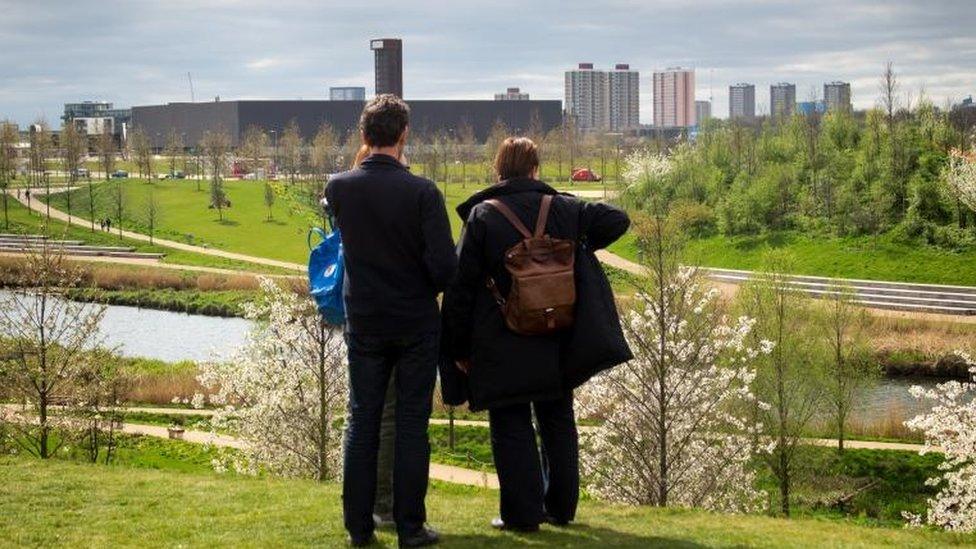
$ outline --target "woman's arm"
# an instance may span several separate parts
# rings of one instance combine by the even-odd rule
[[[455,276],[445,293],[443,307],[443,313],[450,332],[450,349],[454,360],[465,361],[471,357],[471,339],[474,326],[474,308],[478,291],[485,286],[486,276],[486,268],[484,262],[484,248],[485,224],[474,214],[477,209],[471,213],[464,227],[458,247],[458,268]]]
[[[630,219],[624,210],[602,202],[584,202],[581,214],[581,235],[586,237],[592,249],[600,249],[605,248],[617,240],[626,232],[630,225]]]

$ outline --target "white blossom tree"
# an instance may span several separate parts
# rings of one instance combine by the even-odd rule
[[[921,454],[941,450],[945,456],[945,461],[938,466],[943,475],[926,480],[928,485],[942,487],[935,497],[928,500],[928,509],[925,516],[906,514],[913,525],[928,523],[948,530],[962,532],[976,532],[976,363],[967,353],[956,351],[958,355],[969,364],[972,377],[968,382],[948,381],[930,389],[918,386],[911,387],[911,392],[914,398],[930,400],[935,406],[927,413],[921,414],[906,422],[907,427],[923,432],[926,440]]]
[[[754,321],[748,318],[729,319],[718,301],[718,291],[705,285],[696,270],[678,267],[676,248],[665,235],[665,221],[660,218],[653,221],[648,254],[651,283],[637,295],[635,308],[625,317],[624,328],[635,359],[595,378],[584,389],[579,401],[587,414],[604,419],[600,427],[584,435],[583,472],[591,491],[602,498],[634,504],[671,505],[741,512],[763,508],[764,494],[756,489],[754,468],[749,465],[756,446],[756,426],[749,423],[749,408],[758,405],[749,389],[755,374],[753,363],[769,346],[751,347],[746,342]]]
[[[944,179],[950,194],[957,202],[957,208],[962,212],[961,206],[963,205],[976,212],[976,157],[970,155],[968,156],[956,150],[949,156],[949,161],[944,171]]]
[[[347,387],[345,356],[342,334],[322,322],[312,301],[278,285],[269,279],[261,279],[262,299],[245,307],[246,317],[256,322],[244,345],[227,360],[213,361],[203,364],[198,378],[202,386],[211,392],[210,401],[220,406],[211,422],[214,430],[230,429],[245,443],[240,452],[222,454],[215,464],[219,471],[229,466],[242,473],[255,473],[262,470],[276,475],[327,480],[337,478],[341,471],[341,432],[338,420],[344,412]],[[204,396],[196,395],[194,404],[202,404]]]

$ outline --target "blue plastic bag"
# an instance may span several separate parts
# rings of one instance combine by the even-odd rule
[[[343,249],[340,231],[333,226],[332,233],[326,233],[322,228],[314,227],[309,231],[307,241],[311,250],[308,265],[310,292],[316,302],[319,313],[327,323],[338,325],[345,323],[345,314],[343,296],[344,266]],[[317,234],[322,240],[313,250],[311,247],[311,239],[313,234]]]

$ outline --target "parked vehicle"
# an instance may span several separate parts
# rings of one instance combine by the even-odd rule
[[[126,171],[122,170],[117,170],[113,172],[112,171],[111,177],[114,178],[128,178],[130,174]]]
[[[88,168],[85,168],[77,168],[72,171],[72,175],[75,177],[84,178],[90,177],[90,172]]]
[[[187,175],[183,172],[178,170],[171,173],[170,177],[174,179],[185,179]]]
[[[602,180],[602,177],[592,170],[588,168],[578,168],[573,171],[571,178],[572,181],[589,182],[598,182]]]

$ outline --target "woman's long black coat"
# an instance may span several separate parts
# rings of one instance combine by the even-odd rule
[[[458,213],[466,222],[458,250],[459,260],[458,273],[446,293],[443,304],[445,349],[441,367],[442,395],[446,404],[458,405],[468,400],[473,411],[511,404],[558,398],[600,371],[629,360],[632,356],[623,336],[609,283],[593,252],[609,245],[626,232],[630,222],[625,212],[608,204],[582,201],[570,195],[561,194],[542,182],[530,179],[512,179],[495,185],[476,194],[458,207]],[[493,277],[503,295],[507,294],[511,281],[503,265],[504,252],[523,238],[496,209],[481,203],[490,198],[498,198],[511,208],[527,227],[534,227],[542,196],[554,195],[546,233],[555,238],[570,239],[578,243],[576,264],[577,308],[575,326],[563,333],[547,336],[526,336],[515,334],[506,327],[499,307],[486,286],[487,276]],[[464,376],[452,365],[456,359],[470,359],[471,365],[469,376]]]

